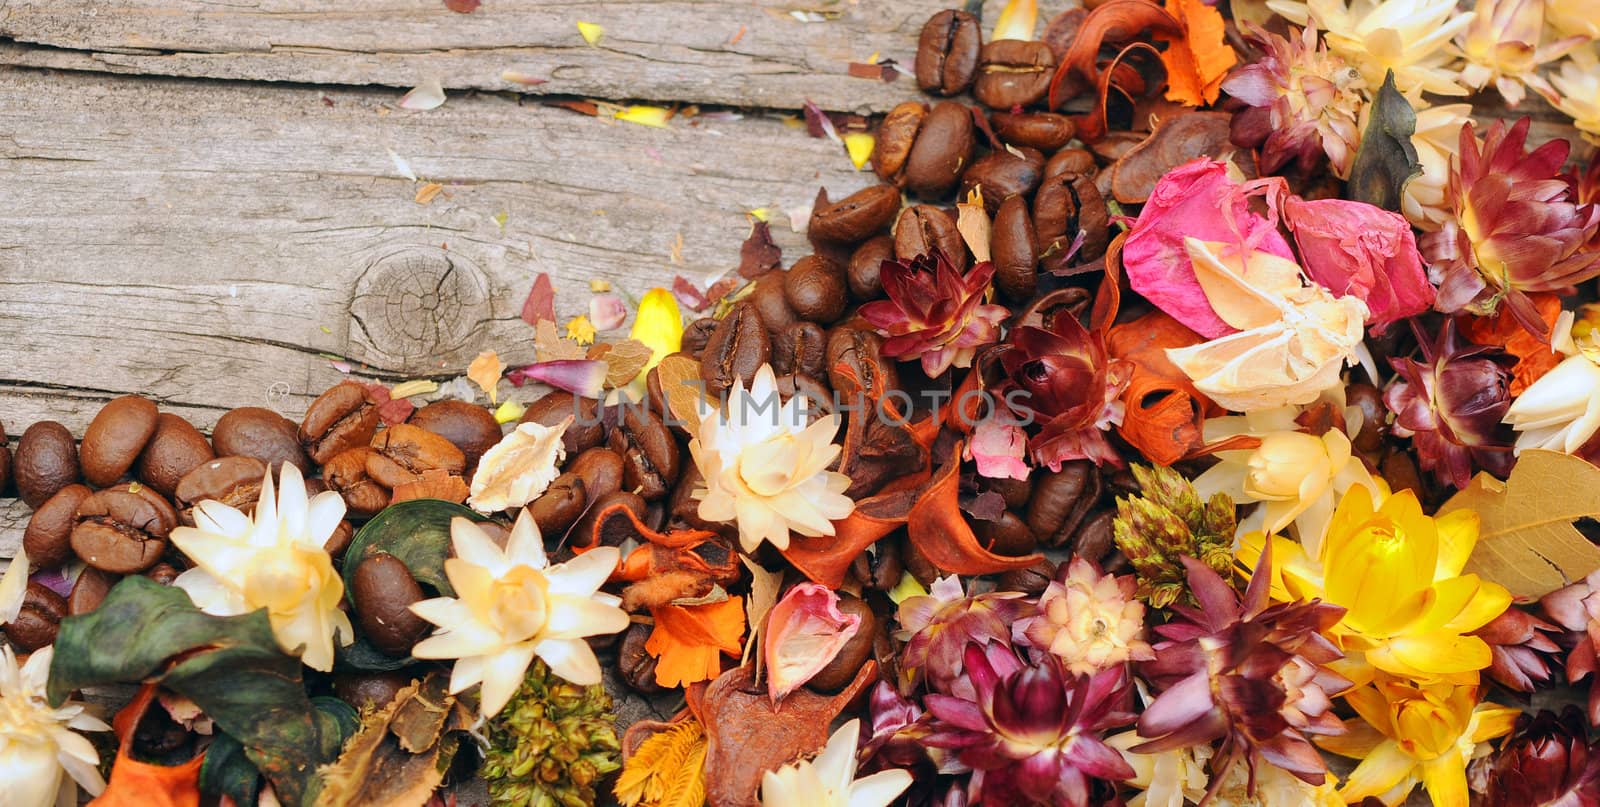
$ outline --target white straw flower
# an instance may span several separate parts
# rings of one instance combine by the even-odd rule
[[[1312,24],[1323,31],[1326,44],[1360,72],[1373,92],[1383,84],[1387,72],[1393,70],[1397,88],[1404,93],[1417,89],[1440,95],[1466,95],[1467,91],[1456,83],[1456,72],[1447,66],[1453,60],[1445,46],[1471,23],[1473,14],[1457,12],[1457,0],[1269,0],[1267,7],[1300,26]]]
[[[1584,334],[1581,343],[1573,338],[1573,313],[1564,311],[1553,330],[1553,348],[1568,357],[1529,386],[1515,399],[1502,420],[1518,432],[1515,447],[1517,453],[1533,448],[1576,453],[1600,430],[1600,362],[1600,339],[1586,322],[1582,327]]]
[[[455,694],[481,682],[481,714],[487,718],[498,713],[521,685],[529,665],[536,656],[544,660],[555,674],[579,686],[601,683],[600,665],[584,637],[618,633],[630,623],[617,597],[599,591],[621,559],[616,547],[598,547],[562,564],[549,565],[538,528],[525,508],[516,522],[503,550],[489,535],[467,518],[455,518],[450,526],[455,557],[445,560],[445,572],[457,596],[435,598],[412,604],[411,611],[439,628],[412,649],[416,658],[455,659],[449,690]]]
[[[78,804],[77,790],[80,786],[96,797],[106,788],[98,769],[99,756],[93,745],[76,731],[107,731],[111,727],[86,712],[84,703],[70,700],[56,708],[49,707],[45,690],[54,647],[46,647],[34,652],[20,668],[11,647],[0,647],[0,803],[9,807],[43,807]]]
[[[335,641],[347,646],[355,636],[348,616],[338,607],[345,587],[324,547],[345,515],[345,502],[337,492],[327,491],[309,499],[303,479],[295,465],[283,463],[276,493],[270,469],[264,478],[258,503],[251,517],[217,501],[202,501],[195,509],[196,526],[173,529],[170,541],[197,565],[174,580],[205,613],[224,616],[241,614],[265,608],[280,647],[289,654],[300,654],[305,665],[321,671],[332,670]]]
[[[787,548],[791,531],[807,536],[834,536],[833,521],[850,515],[855,505],[844,493],[851,481],[844,474],[827,470],[841,450],[832,442],[841,421],[836,413],[807,424],[806,401],[797,395],[780,406],[775,377],[770,365],[761,365],[747,391],[741,381],[730,388],[726,415],[705,406],[696,438],[690,442],[690,450],[708,488],[700,492],[699,516],[709,521],[736,521],[744,550],[753,551],[765,540],[780,549]]]
[[[1587,141],[1600,146],[1600,58],[1592,45],[1574,51],[1561,63],[1560,70],[1551,74],[1550,79],[1557,91],[1555,106],[1573,119],[1573,124]],[[1600,14],[1594,18],[1600,21]]]
[[[1453,219],[1453,213],[1446,208],[1445,196],[1453,161],[1459,157],[1460,130],[1472,115],[1472,106],[1468,104],[1450,104],[1417,109],[1416,133],[1411,138],[1422,172],[1405,184],[1402,193],[1402,211],[1412,225],[1426,232],[1438,231],[1445,220]],[[1363,112],[1362,131],[1367,127],[1370,105]]]
[[[804,760],[764,773],[760,793],[762,807],[886,807],[908,788],[913,781],[910,773],[900,769],[885,770],[858,780],[854,778],[857,767],[856,751],[859,734],[859,720],[851,720],[833,733],[823,750],[814,760]]]

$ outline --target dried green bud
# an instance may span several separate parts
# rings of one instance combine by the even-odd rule
[[[602,686],[576,686],[552,674],[543,662],[535,659],[521,688],[487,727],[489,746],[483,768],[493,804],[511,807],[592,807],[596,802],[595,783],[606,774],[620,768],[620,746],[615,730],[611,699]]]
[[[1138,595],[1154,607],[1167,607],[1181,598],[1188,599],[1186,573],[1180,559],[1185,556],[1193,557],[1220,574],[1226,574],[1233,561],[1232,547],[1236,523],[1233,501],[1219,493],[1203,504],[1193,485],[1171,468],[1135,465],[1132,470],[1141,487],[1141,496],[1118,498],[1112,538],[1134,568],[1138,582]]]

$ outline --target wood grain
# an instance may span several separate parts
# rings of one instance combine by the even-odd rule
[[[706,0],[563,2],[548,0],[489,0],[471,14],[450,13],[440,0],[252,0],[224,3],[201,0],[13,0],[0,4],[0,36],[13,40],[0,48],[0,63],[122,73],[404,88],[427,76],[438,77],[447,89],[478,89],[795,110],[808,98],[830,109],[882,113],[916,89],[909,75],[893,83],[849,77],[848,65],[877,53],[911,67],[919,31],[930,14],[951,4],[946,0],[761,0],[757,2]],[[575,25],[579,20],[603,25],[606,33],[597,46],[586,45]],[[507,69],[548,80],[532,87],[501,78]],[[828,19],[803,23],[789,12],[814,8]],[[1003,3],[994,1],[990,19]]]

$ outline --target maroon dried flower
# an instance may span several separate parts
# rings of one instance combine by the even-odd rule
[[[1323,666],[1343,655],[1323,634],[1343,617],[1344,608],[1316,600],[1269,605],[1269,574],[1254,575],[1243,599],[1213,570],[1192,558],[1184,557],[1190,589],[1199,607],[1173,605],[1176,619],[1154,630],[1168,640],[1154,646],[1155,659],[1139,666],[1141,673],[1161,691],[1138,720],[1138,735],[1152,739],[1131,749],[1136,752],[1156,752],[1219,742],[1211,779],[1213,788],[1224,782],[1228,769],[1242,759],[1249,767],[1253,787],[1255,767],[1264,760],[1315,786],[1323,783],[1326,773],[1325,760],[1305,735],[1341,734],[1344,726],[1331,710],[1332,698],[1352,683]],[[1267,568],[1270,560],[1264,555],[1260,566]]]
[[[1572,633],[1573,645],[1565,660],[1566,678],[1571,683],[1575,684],[1589,677],[1587,712],[1590,724],[1600,723],[1600,671],[1600,662],[1596,649],[1600,644],[1600,571],[1596,571],[1580,581],[1544,596],[1539,602],[1545,613],[1554,622]]]
[[[1398,375],[1385,394],[1385,404],[1395,416],[1394,434],[1412,439],[1423,470],[1431,471],[1441,480],[1457,488],[1466,487],[1475,465],[1504,479],[1513,461],[1511,432],[1501,421],[1511,403],[1509,357],[1459,337],[1453,319],[1446,321],[1436,343],[1431,343],[1417,330],[1423,361],[1400,357],[1389,360]]]
[[[1287,39],[1247,22],[1242,25],[1248,40],[1262,51],[1261,57],[1234,70],[1222,84],[1223,91],[1248,106],[1234,115],[1231,132],[1233,142],[1241,147],[1258,149],[1261,173],[1275,173],[1293,159],[1297,170],[1309,174],[1327,157],[1336,175],[1347,176],[1360,136],[1358,117],[1366,84],[1360,73],[1319,43],[1315,28],[1291,29]]]
[[[1561,649],[1552,639],[1552,635],[1561,633],[1560,628],[1518,608],[1510,608],[1474,633],[1490,645],[1493,660],[1488,671],[1493,680],[1512,690],[1528,693],[1552,680],[1550,661]]]
[[[965,650],[965,668],[975,690],[972,699],[930,693],[923,701],[933,719],[925,742],[931,747],[951,749],[962,763],[972,768],[976,803],[987,806],[1043,803],[1071,807],[1088,805],[1095,780],[1120,781],[1135,775],[1123,757],[1099,738],[1103,730],[1132,722],[1133,716],[1123,708],[1128,703],[1129,683],[1125,669],[1113,668],[1088,676],[1070,676],[1055,656],[1046,654],[1030,666],[1009,651],[987,653],[974,643]]]
[[[1042,426],[1028,444],[1035,460],[1057,471],[1065,460],[1084,459],[1121,466],[1122,459],[1106,440],[1106,429],[1121,422],[1123,411],[1119,397],[1132,378],[1133,364],[1108,357],[1102,333],[1088,331],[1071,313],[1056,314],[1048,329],[1029,326],[1018,327],[1012,334],[1012,348],[1004,352],[1000,360],[1008,377],[997,389],[1019,418]]]
[[[881,266],[881,282],[888,300],[873,301],[859,307],[859,315],[886,338],[881,349],[884,356],[900,359],[919,358],[927,376],[936,377],[952,366],[969,367],[977,348],[998,341],[1001,322],[1011,313],[1004,307],[983,302],[996,268],[989,262],[978,263],[964,277],[941,251],[917,256],[910,261],[884,261]]]
[[[1488,773],[1485,807],[1600,807],[1600,744],[1589,743],[1584,716],[1577,707],[1568,705],[1559,716],[1548,710],[1518,716],[1513,734],[1503,744]]]
[[[953,687],[968,685],[963,677],[963,652],[970,643],[982,645],[997,643],[1009,651],[1012,635],[1012,625],[1034,607],[1020,592],[992,592],[969,597],[965,595],[960,579],[953,575],[934,580],[927,595],[913,596],[900,603],[897,616],[901,629],[897,637],[907,642],[902,654],[902,669],[919,680],[925,680],[934,691],[950,693]]]

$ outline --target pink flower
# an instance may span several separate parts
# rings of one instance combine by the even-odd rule
[[[815,583],[803,583],[793,587],[768,613],[764,653],[767,670],[769,695],[775,704],[808,681],[829,664],[860,627],[861,617],[855,614],[845,614],[838,609],[839,598],[830,588]]]
[[[1011,313],[1004,307],[983,302],[996,268],[987,261],[977,264],[964,276],[941,251],[904,261],[884,261],[880,272],[887,300],[872,301],[859,307],[859,315],[886,338],[881,350],[884,356],[899,359],[919,358],[925,374],[934,378],[952,367],[969,367],[977,348],[998,341],[1001,321]]]
[[[1186,237],[1238,246],[1241,255],[1260,250],[1292,261],[1295,257],[1286,240],[1277,230],[1275,221],[1251,212],[1249,196],[1263,192],[1271,180],[1241,183],[1228,176],[1228,164],[1201,157],[1171,171],[1159,181],[1128,236],[1122,252],[1122,260],[1132,288],[1162,310],[1201,335],[1213,339],[1237,331],[1222,320],[1212,308],[1201,286],[1183,242]]]
[[[1304,269],[1313,279],[1337,296],[1352,295],[1367,303],[1369,311],[1368,323],[1380,332],[1393,321],[1425,312],[1434,304],[1435,290],[1428,280],[1411,226],[1401,215],[1361,202],[1332,199],[1307,201],[1293,195],[1284,204],[1283,213],[1299,248]]]
[[[968,450],[980,476],[993,479],[1004,479],[1027,480],[1030,468],[1024,459],[1027,437],[1025,431],[1017,424],[996,416],[984,419],[976,425]]]

